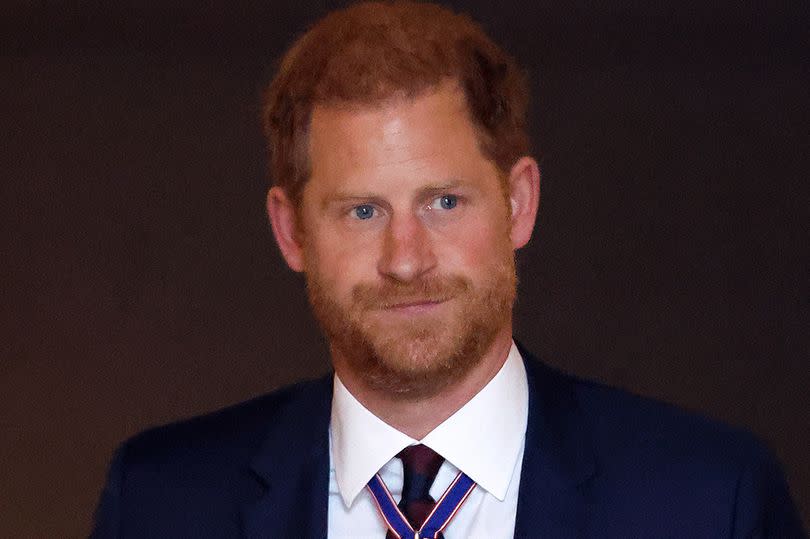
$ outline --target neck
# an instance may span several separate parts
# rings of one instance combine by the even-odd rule
[[[362,377],[346,368],[346,362],[340,360],[333,351],[333,363],[335,370],[341,381],[357,400],[376,416],[391,426],[419,441],[473,398],[496,375],[506,361],[512,342],[511,323],[498,333],[492,344],[475,367],[464,376],[456,380],[435,395],[417,399],[402,398],[387,392],[376,390],[363,383]]]

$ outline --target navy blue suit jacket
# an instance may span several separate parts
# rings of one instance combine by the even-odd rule
[[[689,414],[679,409],[555,372],[523,351],[529,380],[529,414],[516,523],[515,538],[767,538],[789,539],[805,537],[778,465],[767,450],[752,436]],[[330,446],[328,440],[332,387],[331,376],[312,382],[306,382],[212,414],[145,432],[124,444],[115,455],[96,516],[95,538],[326,538]]]

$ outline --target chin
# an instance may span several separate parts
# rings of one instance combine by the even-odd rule
[[[455,382],[465,379],[472,370],[479,365],[494,341],[498,331],[491,326],[486,328],[455,324],[445,325],[437,332],[435,325],[401,331],[389,331],[367,339],[369,346],[366,354],[354,354],[350,359],[354,371],[372,388],[410,399],[424,398],[436,394]]]
[[[513,259],[506,258],[500,263],[494,263],[488,277],[476,286],[471,280],[458,276],[442,276],[404,287],[390,283],[356,286],[350,298],[339,301],[334,287],[316,273],[307,273],[307,287],[313,311],[341,365],[356,381],[377,392],[409,399],[417,399],[436,394],[451,385],[465,382],[473,370],[481,364],[498,336],[510,327],[512,305],[514,301],[516,280]],[[391,310],[385,303],[400,300],[405,301],[415,297],[449,298],[433,305]]]

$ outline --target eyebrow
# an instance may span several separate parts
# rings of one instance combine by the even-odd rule
[[[355,202],[366,202],[384,205],[384,198],[377,193],[369,192],[363,192],[353,193],[338,190],[325,198],[323,202],[324,207],[338,203]],[[460,179],[452,179],[438,184],[425,186],[418,189],[416,193],[416,198],[425,198],[428,196],[441,194],[463,186],[468,186],[469,182],[464,181]]]
[[[427,195],[441,194],[458,188],[464,186],[468,183],[458,179],[454,179],[445,183],[433,186],[428,186],[418,189],[418,196],[421,198]]]

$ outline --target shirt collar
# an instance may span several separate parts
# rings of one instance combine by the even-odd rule
[[[499,500],[504,499],[515,466],[520,455],[526,429],[528,412],[528,387],[524,365],[516,346],[512,343],[507,359],[499,371],[486,386],[461,408],[421,440],[416,440],[388,425],[364,407],[335,376],[330,428],[332,462],[341,496],[346,506],[350,506],[369,480],[390,460],[405,447],[421,442],[437,452]]]

